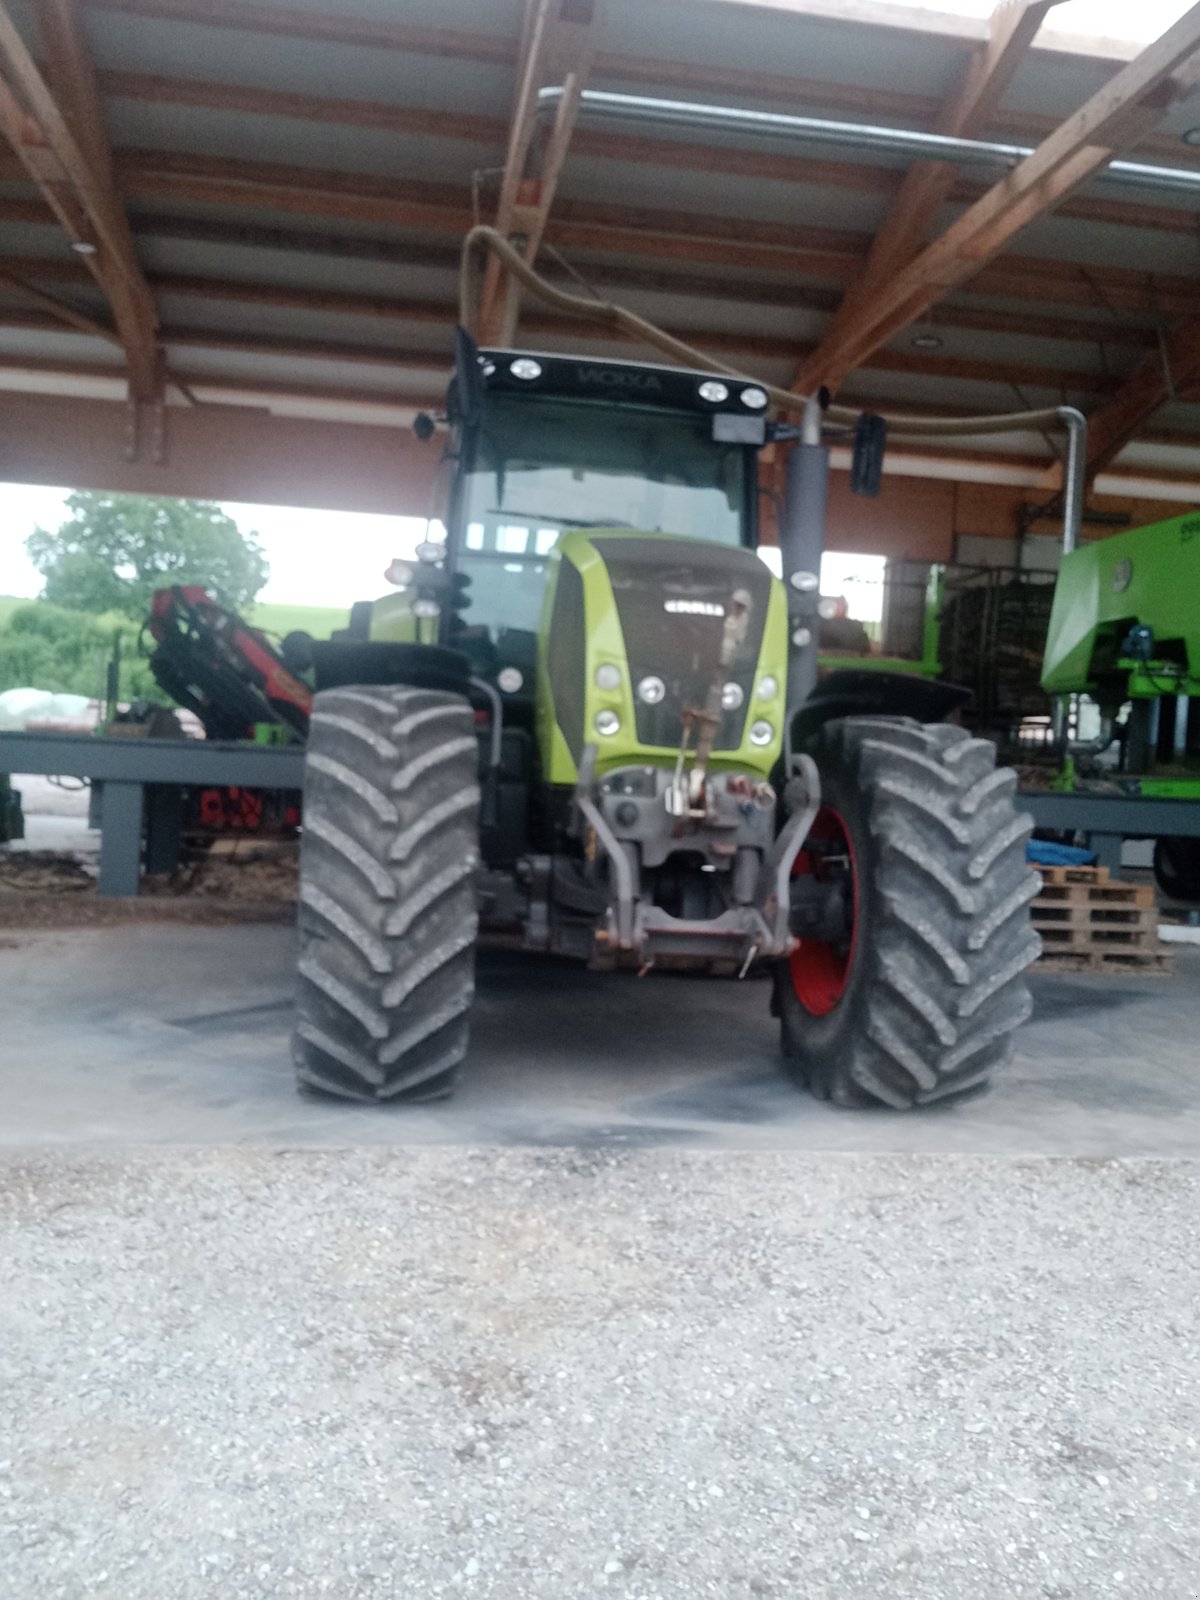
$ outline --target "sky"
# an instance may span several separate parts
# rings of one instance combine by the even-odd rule
[[[384,570],[395,556],[410,556],[425,532],[425,519],[229,503],[223,507],[243,531],[256,533],[270,564],[270,578],[260,597],[262,601],[347,608],[357,599],[374,598],[385,591]],[[0,485],[0,595],[34,597],[40,592],[42,579],[26,558],[24,542],[35,527],[57,528],[65,518],[64,503],[68,490],[22,485]]]
[[[356,600],[374,598],[387,591],[383,571],[394,557],[410,557],[426,532],[425,519],[229,503],[223,507],[243,531],[255,532],[270,564],[270,577],[259,600],[287,604],[348,608]],[[68,490],[11,484],[0,486],[0,595],[33,598],[40,592],[42,579],[25,556],[24,541],[35,527],[56,528],[65,518],[64,503]],[[881,614],[883,558],[828,551],[822,561],[822,592],[847,598],[851,615],[861,620],[877,620]],[[778,573],[778,552],[770,549],[764,558]]]
[[[1155,39],[1188,10],[1189,0],[1141,0],[1135,5],[1126,0],[1067,0],[1049,12],[1044,26],[1048,32],[1110,38],[1145,43]],[[995,8],[995,0],[916,0],[915,8],[975,17],[988,17]],[[885,0],[885,2],[913,6],[913,0]]]

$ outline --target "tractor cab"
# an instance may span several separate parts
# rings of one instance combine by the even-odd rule
[[[447,407],[454,427],[445,565],[454,578],[455,601],[437,629],[441,642],[467,655],[474,671],[518,704],[533,694],[539,636],[554,553],[563,534],[575,530],[635,531],[643,535],[697,538],[730,548],[752,550],[757,544],[757,452],[765,438],[766,393],[752,383],[658,366],[472,348],[461,352]],[[421,637],[411,620],[410,591],[376,601],[371,633],[375,639]]]
[[[457,412],[459,447],[448,529],[448,560],[459,579],[462,601],[453,641],[487,677],[531,683],[551,556],[562,534],[573,529],[635,530],[644,535],[688,536],[727,546],[753,548],[756,543],[756,451],[763,441],[764,392],[754,385],[657,367],[491,350],[480,355],[480,382],[473,407]]]

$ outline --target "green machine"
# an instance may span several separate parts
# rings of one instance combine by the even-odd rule
[[[1041,686],[1053,697],[1087,695],[1100,709],[1100,733],[1092,742],[1070,746],[1067,785],[1085,787],[1101,784],[1141,798],[1200,801],[1200,713],[1195,708],[1200,692],[1200,514],[1191,513],[1084,545],[1065,554],[1053,601]],[[1200,839],[1173,837],[1158,840],[1155,865],[1162,887],[1179,898],[1200,899]]]

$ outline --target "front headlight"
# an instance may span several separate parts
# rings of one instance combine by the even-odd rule
[[[763,718],[754,722],[751,727],[749,736],[752,744],[762,747],[770,744],[775,736],[774,726]]]
[[[774,676],[768,674],[761,679],[756,690],[757,698],[764,701],[774,699],[778,692],[778,682]]]
[[[740,685],[734,682],[726,682],[722,689],[721,698],[722,708],[727,712],[732,712],[738,710],[744,702],[744,693]]]
[[[597,668],[595,674],[595,683],[601,690],[612,691],[619,689],[621,685],[622,679],[620,668],[612,663],[601,663]]]
[[[597,713],[594,724],[597,732],[604,737],[612,737],[620,731],[620,719],[616,712],[609,709],[604,709]]]
[[[639,682],[637,688],[638,698],[648,705],[658,705],[665,697],[666,689],[663,680],[655,675],[648,675]]]

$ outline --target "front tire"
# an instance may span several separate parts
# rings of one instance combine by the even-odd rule
[[[1032,1009],[1023,974],[1041,950],[1027,910],[1040,885],[1024,858],[1031,823],[1014,809],[1015,772],[995,768],[995,747],[956,726],[857,716],[826,724],[811,748],[822,778],[822,809],[799,869],[847,875],[842,898],[850,908],[844,938],[807,941],[776,970],[776,995],[783,1049],[794,1076],[816,1096],[846,1106],[915,1107],[979,1088],[1010,1053],[1013,1033]]]
[[[297,1017],[292,1053],[301,1089],[371,1102],[423,1101],[449,1095],[467,1046],[477,924],[475,880],[478,857],[478,749],[471,707],[457,695],[423,689],[363,686],[328,691],[315,696],[307,749],[301,848]]]

